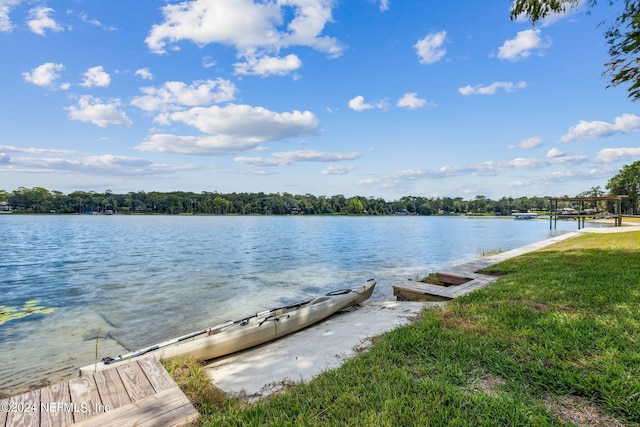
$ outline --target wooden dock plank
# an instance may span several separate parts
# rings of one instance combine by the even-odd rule
[[[69,381],[69,387],[71,399],[74,405],[75,410],[73,412],[75,422],[81,421],[95,414],[95,405],[102,405],[93,375],[89,375],[73,379]]]
[[[436,277],[440,282],[451,285],[460,285],[472,279],[463,274],[450,272],[437,272]]]
[[[26,393],[9,398],[8,403],[8,412],[6,422],[6,426],[17,427],[28,427],[39,426],[40,422],[40,390],[38,389]]]
[[[196,421],[199,415],[191,403],[177,386],[175,386],[144,398],[138,401],[90,418],[74,425],[74,427],[117,427],[140,426],[152,427],[159,426],[184,426]]]
[[[133,402],[134,402],[155,393],[155,391],[139,364],[136,362],[134,363],[128,363],[118,367],[118,372],[120,376],[127,393]]]
[[[73,415],[73,407],[71,404],[71,399],[68,382],[60,382],[41,389],[41,403],[40,412],[41,416],[40,427],[65,427],[70,425],[74,422]]]
[[[117,367],[100,371],[95,373],[94,377],[102,405],[111,409],[114,409],[132,402],[118,373]]]
[[[176,386],[177,385],[174,380],[170,377],[162,365],[155,357],[151,356],[146,358],[138,360],[138,362],[152,386],[157,393]]]
[[[497,278],[481,279],[479,278],[460,286],[460,287],[456,286],[455,289],[451,289],[451,294],[454,298],[460,296],[465,295],[476,290],[483,288],[498,279]]]
[[[401,300],[420,300],[443,301],[452,299],[445,294],[447,287],[435,285],[408,281],[401,284],[393,285],[393,292],[395,297]]]
[[[409,281],[399,284],[393,286],[393,294],[398,298],[408,300],[450,300],[482,288],[495,281],[497,277],[482,275],[474,273],[473,279],[458,285],[444,286],[435,285]],[[464,274],[469,278],[470,274]]]
[[[18,395],[0,401],[4,403],[0,412],[0,427],[73,426],[183,426],[193,423],[199,416],[198,412],[157,359],[152,357],[84,376]]]

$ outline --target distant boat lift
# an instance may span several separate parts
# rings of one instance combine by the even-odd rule
[[[516,220],[527,220],[536,219],[538,218],[538,214],[536,213],[513,213],[512,216],[514,216]]]

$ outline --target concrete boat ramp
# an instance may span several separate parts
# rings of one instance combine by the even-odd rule
[[[442,303],[406,302],[398,302],[392,301],[367,303],[344,310],[315,325],[267,344],[213,361],[205,366],[215,385],[224,391],[239,395],[250,401],[256,400],[266,395],[279,391],[291,383],[307,381],[327,370],[338,367],[347,359],[353,357],[359,349],[367,346],[370,338],[389,331],[401,325],[409,323],[419,315],[425,306],[438,306]]]

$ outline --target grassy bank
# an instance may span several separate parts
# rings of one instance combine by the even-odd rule
[[[489,272],[503,275],[494,285],[454,301],[442,309],[425,311],[420,320],[378,338],[370,349],[337,369],[325,373],[309,383],[296,386],[286,393],[271,397],[252,405],[244,405],[235,401],[208,408],[201,422],[209,426],[294,425],[409,426],[550,425],[640,426],[640,232],[613,234],[587,234],[492,267]]]

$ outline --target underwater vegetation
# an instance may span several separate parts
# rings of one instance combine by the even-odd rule
[[[39,306],[40,300],[32,300],[26,301],[22,308],[0,305],[0,325],[1,325],[12,320],[20,319],[26,317],[37,314],[50,314],[58,308],[46,308],[43,306]]]

